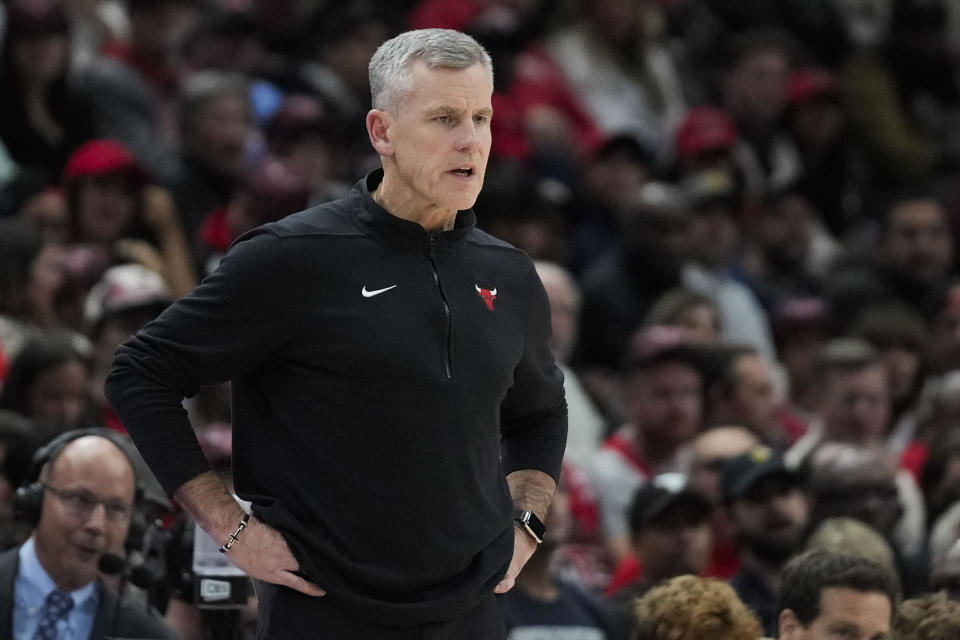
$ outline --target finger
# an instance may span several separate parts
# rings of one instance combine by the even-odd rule
[[[306,580],[288,571],[280,571],[278,583],[310,596],[321,597],[326,595],[326,591],[313,583]]]
[[[497,586],[494,591],[495,594],[501,594],[505,593],[509,591],[513,588],[515,581],[512,577],[505,577]]]

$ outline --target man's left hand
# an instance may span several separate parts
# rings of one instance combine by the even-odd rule
[[[505,576],[497,586],[493,592],[497,594],[502,594],[507,592],[513,588],[517,577],[526,563],[537,549],[538,545],[529,535],[518,527],[514,525],[514,531],[515,535],[513,556],[509,567]]]

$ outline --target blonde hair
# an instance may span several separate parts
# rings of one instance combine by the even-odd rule
[[[728,584],[715,580],[686,575],[674,578],[649,591],[645,596],[635,602],[632,608],[632,620],[635,640],[758,640],[763,635],[761,625],[756,617],[737,596]]]
[[[960,603],[950,600],[943,591],[904,601],[900,605],[894,627],[896,638],[903,640],[953,640],[960,637]]]

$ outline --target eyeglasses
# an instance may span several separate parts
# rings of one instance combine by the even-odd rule
[[[44,489],[54,494],[60,500],[71,516],[85,520],[90,517],[98,505],[104,505],[106,519],[111,522],[117,523],[125,521],[130,517],[133,506],[119,499],[100,500],[87,491],[83,490],[62,490],[43,484]]]

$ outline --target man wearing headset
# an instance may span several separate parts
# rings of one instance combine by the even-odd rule
[[[98,580],[98,563],[104,553],[122,554],[137,493],[136,473],[130,459],[113,438],[90,430],[66,433],[38,452],[34,459],[33,482],[18,490],[17,505],[19,515],[36,525],[33,534],[22,546],[0,554],[0,637],[18,640],[83,640],[115,636],[129,638],[175,638],[174,634],[146,607],[125,601],[117,605],[117,596]]]

